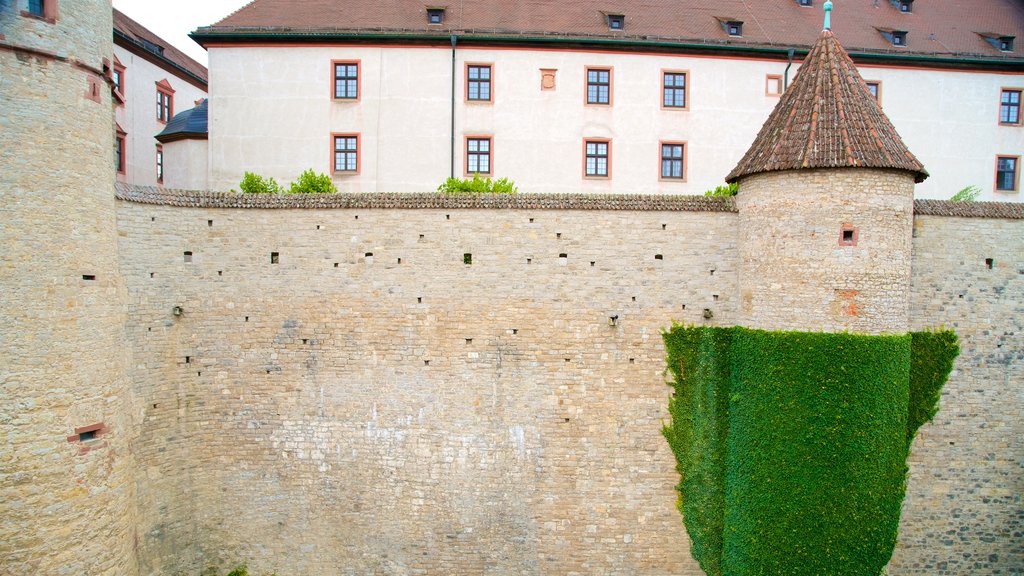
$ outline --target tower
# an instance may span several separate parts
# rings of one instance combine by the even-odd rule
[[[0,264],[3,312],[0,317],[0,492],[4,520],[0,525],[0,565],[5,573],[116,576],[137,573],[133,547],[133,487],[128,445],[127,348],[124,335],[125,286],[118,272],[114,192],[115,144],[108,70],[112,49],[110,0],[8,0],[0,3],[0,207],[3,217],[0,233],[5,252]]]
[[[908,326],[911,247],[914,184],[928,177],[922,165],[908,150],[832,32],[826,28],[807,56],[793,84],[785,93],[746,154],[726,180],[739,183],[740,277],[740,325],[768,330],[849,331],[870,334],[907,332]]]

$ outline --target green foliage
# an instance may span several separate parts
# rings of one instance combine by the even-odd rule
[[[281,186],[272,178],[268,178],[249,172],[245,172],[239,186],[242,192],[252,194],[279,193],[283,192]]]
[[[294,194],[312,194],[335,193],[339,192],[328,174],[317,174],[312,169],[308,169],[299,176],[298,180],[290,184],[289,193]]]
[[[674,326],[664,337],[675,394],[669,404],[672,421],[663,431],[676,457],[680,475],[680,505],[696,558],[707,574],[737,576],[770,574],[803,575],[847,575],[880,574],[891,556],[895,544],[905,485],[908,438],[934,414],[938,394],[957,353],[955,333],[947,332],[887,336],[761,331],[748,329]]]
[[[950,198],[951,201],[958,202],[974,202],[981,193],[981,189],[977,186],[973,185],[969,185],[959,191]]]
[[[912,340],[909,394],[909,409],[906,436],[908,450],[920,426],[931,421],[938,411],[942,388],[952,370],[954,361],[960,351],[956,334],[951,331],[943,331],[935,332],[927,331],[911,333]]]
[[[738,183],[728,183],[730,184],[721,185],[711,190],[706,191],[703,195],[710,197],[731,197],[737,195],[738,191]]]
[[[691,542],[691,552],[706,573],[715,576],[722,575],[721,564],[724,527],[725,465],[731,361],[730,350],[734,330],[726,328],[705,327],[688,329],[677,327],[664,335],[668,352],[668,368],[674,378],[674,393],[669,402],[672,425],[663,427],[663,432],[677,460],[677,470],[681,476],[681,483],[676,487],[680,494],[678,506],[684,517]]]
[[[226,575],[228,576],[248,576],[247,566],[243,565],[234,569]]]
[[[474,175],[472,179],[447,178],[438,188],[438,191],[447,194],[482,194],[486,193],[503,194],[513,194],[517,193],[518,189],[512,181],[507,178],[502,178],[495,180],[488,178],[482,178],[478,175]]]

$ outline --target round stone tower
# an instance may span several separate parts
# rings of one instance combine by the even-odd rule
[[[127,353],[124,328],[126,294],[118,269],[114,190],[115,162],[113,111],[107,71],[112,53],[112,16],[110,0],[44,0],[40,3],[11,0],[0,2],[0,239],[4,252],[0,267],[2,313],[0,317],[0,447],[0,573],[113,576],[135,574],[132,467],[128,448]]]
[[[908,327],[914,185],[928,176],[921,164],[908,150],[836,38],[826,28],[806,58],[795,79],[762,128],[756,140],[726,181],[740,183],[737,198],[740,240],[740,325],[760,329],[866,333],[905,333]]]

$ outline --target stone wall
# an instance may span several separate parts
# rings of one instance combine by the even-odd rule
[[[913,177],[909,172],[873,169],[783,171],[757,174],[742,179],[736,200],[739,212],[740,262],[740,325],[766,330],[847,331],[873,334],[906,332],[908,325]]]
[[[125,291],[117,251],[114,187],[112,109],[110,89],[101,77],[104,58],[111,54],[111,9],[108,1],[62,2],[56,19],[49,22],[20,15],[24,2],[0,3],[0,110],[0,240],[4,251],[0,266],[0,574],[123,576],[137,573],[133,544],[134,528],[133,462],[129,450],[128,348],[125,343]]]
[[[674,461],[660,432],[669,390],[663,383],[664,354],[659,331],[673,320],[730,325],[738,323],[738,217],[729,205],[645,197],[597,198],[524,195],[494,199],[399,195],[334,196],[318,198],[188,194],[122,188],[119,215],[121,265],[129,286],[129,329],[134,365],[140,563],[144,574],[196,573],[200,568],[247,562],[252,570],[288,575],[347,574],[698,574],[676,506]],[[918,216],[913,265],[912,327],[955,326],[965,346],[935,424],[925,426],[915,445],[909,493],[891,574],[1008,574],[1023,563],[1019,473],[1021,462],[1020,336],[1023,220]],[[938,215],[962,209],[944,203],[921,205]]]

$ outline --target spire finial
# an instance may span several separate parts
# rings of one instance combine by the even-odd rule
[[[833,5],[832,0],[827,0],[824,4],[825,17],[824,20],[824,30],[831,30],[831,13]]]

